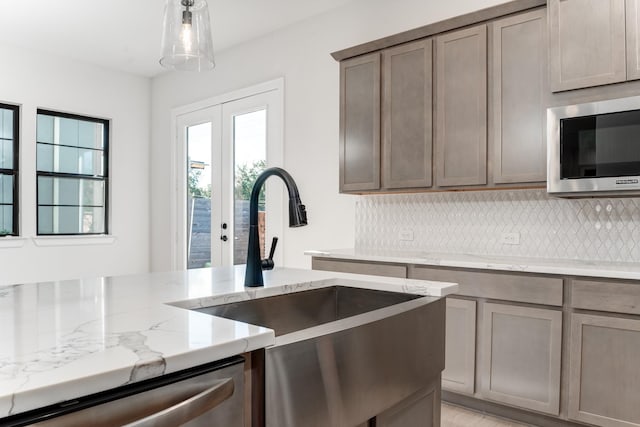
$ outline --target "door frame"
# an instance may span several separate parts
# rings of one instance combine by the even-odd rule
[[[186,187],[180,177],[185,177],[187,172],[186,167],[187,158],[186,145],[182,143],[184,138],[180,133],[181,116],[222,106],[223,104],[273,91],[277,94],[278,100],[276,115],[276,136],[275,141],[267,141],[267,163],[269,167],[284,166],[284,77],[276,79],[229,92],[172,109],[170,113],[171,139],[171,157],[170,176],[172,184],[170,198],[170,267],[171,271],[185,270],[187,266],[186,253]],[[279,252],[284,254],[282,239],[279,243]],[[214,222],[216,218],[212,218],[212,240],[214,235]],[[272,198],[282,203],[283,197],[277,196]],[[212,166],[220,165],[219,160],[212,162]],[[284,224],[284,218],[277,219]]]

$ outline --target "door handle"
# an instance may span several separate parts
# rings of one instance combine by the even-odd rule
[[[179,403],[134,422],[125,425],[125,427],[172,427],[184,424],[213,409],[225,401],[234,394],[234,385],[232,377],[222,380],[216,381],[213,386]]]

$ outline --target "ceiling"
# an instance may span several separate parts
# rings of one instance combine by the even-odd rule
[[[0,43],[75,59],[148,77],[154,76],[164,71],[158,64],[165,0],[0,0]],[[240,43],[247,41],[340,6],[354,0],[208,0],[212,24],[214,51],[218,52]]]

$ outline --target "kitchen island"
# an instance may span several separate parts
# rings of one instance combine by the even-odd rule
[[[244,288],[244,266],[232,267],[63,281],[0,287],[0,418],[5,417],[190,368],[274,345],[276,336],[271,329],[196,312],[189,309],[277,295],[315,288],[331,286],[339,279],[342,286],[351,282],[354,286],[439,297],[456,291],[456,284],[282,268],[264,273],[265,286],[261,288]]]

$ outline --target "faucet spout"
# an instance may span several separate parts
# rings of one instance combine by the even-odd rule
[[[245,277],[245,287],[256,287],[263,286],[262,263],[260,252],[258,222],[258,204],[259,194],[266,179],[273,175],[280,177],[284,182],[287,188],[289,196],[289,227],[298,227],[307,225],[306,207],[301,202],[297,186],[295,182],[289,173],[283,169],[275,167],[266,169],[257,178],[252,189],[250,198],[249,221],[249,237]]]

